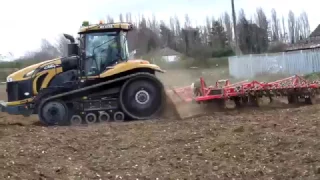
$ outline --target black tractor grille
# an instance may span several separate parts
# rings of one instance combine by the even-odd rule
[[[8,100],[9,102],[14,101],[24,100],[24,99],[32,97],[32,85],[30,80],[22,80],[24,81],[8,82],[7,83],[7,94]],[[29,93],[29,95],[25,95],[25,93]]]

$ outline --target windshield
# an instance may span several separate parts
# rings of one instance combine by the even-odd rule
[[[96,75],[100,74],[100,72],[104,71],[107,66],[111,66],[114,62],[118,60],[120,54],[117,42],[117,37],[118,33],[116,32],[98,32],[100,33],[95,33],[87,34],[86,37],[86,41],[85,45],[86,49],[86,54],[85,71],[86,75]]]

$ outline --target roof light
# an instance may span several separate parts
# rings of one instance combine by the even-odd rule
[[[104,24],[104,22],[105,21],[101,20],[100,19],[99,24]]]
[[[89,26],[89,21],[83,21],[82,26]]]

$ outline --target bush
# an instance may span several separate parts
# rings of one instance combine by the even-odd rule
[[[310,80],[310,81],[319,80],[320,78],[320,72],[314,72],[316,73],[312,73],[304,75],[304,78]]]
[[[271,53],[284,52],[288,47],[289,46],[284,43],[280,42],[277,42],[271,45],[269,45],[268,52]]]
[[[217,50],[212,52],[212,57],[220,58],[223,57],[230,56],[234,56],[235,54],[231,48],[226,48],[228,49]]]

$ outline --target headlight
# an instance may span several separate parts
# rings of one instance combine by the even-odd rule
[[[7,77],[7,82],[12,82],[13,80],[13,78],[9,77]]]
[[[35,70],[33,70],[29,72],[24,75],[24,77],[30,77],[32,74],[33,76],[33,74]]]

